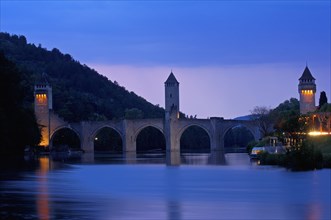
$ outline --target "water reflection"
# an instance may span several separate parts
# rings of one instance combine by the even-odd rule
[[[178,166],[182,164],[189,165],[223,165],[227,164],[225,156],[221,152],[203,153],[198,154],[196,153],[188,153],[172,152],[168,152],[165,154],[161,153],[147,154],[138,154],[134,152],[127,152],[124,154],[104,154],[86,153],[81,156],[80,162],[86,164],[91,164],[95,163],[97,164],[101,163],[124,164],[165,164],[169,166]],[[237,160],[230,157],[228,161]],[[248,154],[240,154],[246,158]],[[65,161],[71,163],[70,159]],[[77,163],[77,160],[73,162]]]
[[[319,203],[313,203],[309,205],[306,210],[307,210],[307,213],[305,215],[307,216],[307,220],[311,220],[322,219],[322,209]],[[330,220],[331,218],[331,212],[330,214]]]
[[[135,152],[127,152],[124,154],[104,154],[86,153],[81,156],[81,163],[85,163],[89,164],[94,163],[99,163],[132,164],[165,164],[169,166],[178,166],[182,164],[189,165],[225,165],[229,162],[230,164],[235,163],[237,159],[242,157],[247,159],[247,154],[241,154],[234,158],[233,156],[229,156],[226,158],[221,152],[203,153],[191,153],[169,152],[165,153],[143,154],[138,154]],[[71,162],[68,159],[67,162]]]
[[[174,200],[171,200],[167,202],[167,219],[170,220],[181,220],[182,218],[181,212],[182,214],[181,206],[179,202]]]
[[[1,198],[0,219],[129,219],[164,219],[168,220],[195,219],[278,219],[282,220],[293,219],[320,220],[328,219],[330,215],[330,180],[331,170],[293,173],[281,168],[254,166],[249,165],[249,158],[247,154],[226,154],[224,158],[219,152],[212,154],[175,154],[167,160],[163,154],[148,155],[132,155],[128,158],[121,155],[107,155],[84,154],[80,160],[66,161],[69,165],[45,157],[39,158],[37,169],[22,172],[20,178],[0,181],[1,186],[0,191]],[[176,166],[180,164],[195,164],[194,165]],[[165,162],[170,159],[170,166]],[[210,163],[214,166],[204,166]]]
[[[48,157],[40,157],[39,160],[39,168],[36,172],[38,187],[37,200],[36,202],[38,215],[39,219],[43,219],[46,220],[50,219],[50,207],[48,195],[48,184],[47,173],[49,172],[50,166],[50,162]]]

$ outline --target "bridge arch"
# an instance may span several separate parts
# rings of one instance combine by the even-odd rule
[[[108,128],[113,130],[117,132],[120,136],[123,142],[123,136],[122,132],[115,127],[116,126],[107,125],[103,125],[101,126],[100,126],[93,130],[90,136],[90,137],[93,141],[96,135],[97,135],[99,131],[105,128]]]
[[[191,123],[182,127],[179,131],[177,135],[176,141],[179,145],[181,153],[188,149],[183,148],[183,143],[181,142],[185,140],[182,140],[184,134],[192,128],[192,129],[197,128],[202,130],[208,137],[207,143],[208,147],[208,152],[212,151],[211,150],[212,136],[212,134],[208,127],[206,127],[203,125],[196,123]],[[204,138],[202,137],[197,137],[200,138]],[[193,151],[193,149],[190,150]],[[197,144],[199,144],[198,142]],[[204,150],[206,150],[205,148]]]
[[[60,126],[53,130],[50,135],[50,147],[52,148],[57,146],[55,145],[67,145],[74,144],[75,146],[68,146],[71,147],[76,147],[76,145],[79,149],[82,149],[82,140],[79,133],[73,128],[69,126]],[[78,138],[75,140],[69,140],[57,141],[57,138],[62,138],[60,137],[58,137],[58,135],[62,135],[67,136],[66,134],[61,134],[60,132],[66,130],[70,132],[76,136],[72,136],[72,138]],[[63,137],[65,139],[69,138],[67,137]],[[55,144],[54,142],[55,139]],[[69,141],[70,143],[67,142]],[[70,137],[69,139],[71,139]]]
[[[166,142],[164,133],[162,128],[154,124],[148,123],[150,124],[145,124],[139,127],[136,132],[134,137],[134,141],[135,147],[137,152],[150,152],[161,151],[161,152],[165,151],[166,146]]]
[[[224,129],[224,133],[223,131],[221,135],[221,140],[224,140],[225,136],[228,132],[229,131],[235,127],[240,126],[245,127],[253,136],[255,140],[258,140],[259,138],[255,131],[250,124],[242,123],[232,123],[232,124],[228,126]]]
[[[89,139],[93,141],[93,150],[96,151],[105,151],[122,152],[123,150],[123,134],[116,127],[109,125],[102,125],[95,129],[92,133]],[[101,137],[96,137],[101,134]],[[102,138],[101,140],[99,139]]]
[[[152,127],[158,130],[164,135],[164,132],[163,128],[160,127],[154,124],[150,123],[147,123],[143,125],[138,128],[135,133],[134,138],[135,143],[140,132],[144,129],[148,127]]]
[[[247,147],[250,142],[255,140],[254,134],[249,128],[249,127],[242,124],[238,124],[230,127],[225,131],[223,139],[224,143],[223,142],[225,154],[226,153],[246,153],[247,151]]]

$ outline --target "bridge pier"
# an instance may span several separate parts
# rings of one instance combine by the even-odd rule
[[[224,155],[224,141],[221,137],[221,130],[219,122],[220,119],[218,118],[212,118],[210,119],[211,129],[211,135],[210,139],[211,149],[211,153],[216,152],[223,152]]]
[[[91,123],[89,122],[81,122],[80,125],[80,134],[81,146],[82,150],[83,150],[88,153],[94,153],[94,141],[93,137],[91,133]]]
[[[176,127],[178,120],[176,115],[175,114],[171,114],[171,116],[167,111],[164,124],[164,132],[166,143],[166,149],[167,153],[170,152],[180,152],[180,142],[179,144],[177,140]]]
[[[130,152],[136,152],[136,145],[135,134],[134,127],[132,121],[126,120],[124,120],[123,123],[124,127],[123,142],[122,141],[123,147],[123,153]]]
[[[180,152],[178,151],[167,151],[166,154],[166,165],[171,166],[179,166],[181,163]]]

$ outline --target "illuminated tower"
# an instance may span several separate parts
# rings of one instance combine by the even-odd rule
[[[300,98],[300,112],[301,114],[305,114],[309,112],[312,112],[316,110],[315,102],[315,98],[316,88],[315,80],[307,66],[306,67],[302,75],[299,79],[298,92],[299,90]]]
[[[34,91],[34,109],[37,120],[38,123],[41,128],[41,134],[42,138],[40,143],[38,144],[41,146],[49,146],[50,128],[50,110],[52,110],[52,89],[48,82],[46,78],[46,74],[44,73],[43,73],[41,82],[35,84]]]
[[[165,107],[166,115],[170,116],[174,116],[177,118],[179,118],[179,83],[172,72],[171,72],[168,78],[165,82]]]

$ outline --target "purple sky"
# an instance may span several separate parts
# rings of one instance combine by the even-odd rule
[[[26,1],[0,0],[0,31],[26,36],[29,42],[42,45],[48,49],[57,48],[64,53],[69,53],[77,60],[95,69],[112,80],[143,97],[152,103],[164,106],[164,82],[172,69],[180,84],[180,104],[182,112],[202,118],[214,116],[229,118],[248,114],[256,106],[276,107],[280,103],[292,97],[298,98],[297,84],[307,62],[310,69],[317,82],[316,105],[321,91],[326,91],[330,103],[331,98],[330,89],[331,82],[330,75],[330,19],[330,1],[190,1],[172,2],[140,1],[136,2],[104,1]]]

